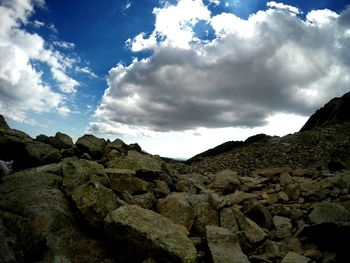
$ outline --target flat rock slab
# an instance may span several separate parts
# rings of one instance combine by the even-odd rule
[[[134,251],[141,252],[146,258],[151,257],[156,259],[160,262],[178,262],[189,263],[196,262],[197,258],[197,252],[194,245],[181,228],[172,223],[170,220],[165,217],[150,210],[145,209],[135,205],[125,205],[109,213],[105,219],[105,230],[110,236],[123,244],[132,248],[133,254],[137,253]]]
[[[247,257],[242,251],[240,246],[237,240],[237,236],[232,232],[227,229],[219,227],[211,226],[206,226],[206,237],[208,244],[212,257],[213,263],[248,263],[250,262]]]

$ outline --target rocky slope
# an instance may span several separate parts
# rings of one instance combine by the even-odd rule
[[[350,262],[350,192],[350,123],[344,122],[317,128],[279,138],[275,137],[258,140],[253,139],[237,147],[216,150],[196,157],[188,164],[164,161],[159,157],[144,153],[137,144],[128,145],[120,140],[108,141],[84,134],[74,145],[69,136],[61,133],[51,137],[41,135],[34,139],[22,132],[12,129],[0,117],[0,160],[14,160],[14,172],[0,177],[0,262],[215,262],[244,262],[296,262]]]

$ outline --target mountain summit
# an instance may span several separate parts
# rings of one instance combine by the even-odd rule
[[[350,92],[349,92],[338,98],[334,98],[326,104],[326,105],[319,109],[312,115],[301,129],[301,132],[310,130],[314,129],[318,127],[324,127],[329,126],[335,124],[341,124],[350,121]]]

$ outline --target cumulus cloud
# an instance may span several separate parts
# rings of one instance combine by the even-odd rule
[[[269,2],[267,11],[259,11],[245,20],[230,13],[223,13],[213,16],[208,8],[199,0],[180,0],[175,4],[154,9],[155,21],[155,28],[148,39],[143,33],[134,39],[130,47],[136,51],[153,46],[153,52],[150,57],[140,60],[136,59],[129,65],[119,64],[110,70],[108,77],[108,86],[95,113],[94,130],[108,130],[117,133],[120,127],[125,131],[172,131],[195,130],[200,128],[253,127],[266,125],[271,116],[282,113],[306,116],[331,98],[349,91],[350,83],[349,58],[350,42],[350,23],[343,22],[350,9],[338,14],[328,10],[314,10],[307,14],[305,19],[299,16],[301,12],[298,8],[280,3]],[[213,40],[197,38],[194,30],[195,24],[201,20],[210,25],[216,33]],[[108,129],[97,124],[108,123]],[[152,38],[158,36],[157,42]]]
[[[26,111],[42,112],[55,111],[62,115],[67,115],[70,111],[66,104],[66,96],[64,93],[74,93],[79,83],[67,75],[66,71],[73,66],[74,61],[56,50],[47,47],[44,39],[36,33],[29,33],[23,28],[26,24],[31,23],[29,19],[36,6],[45,7],[45,2],[42,0],[3,0],[0,6],[0,106],[0,111],[4,114],[15,120],[22,119],[26,119]],[[51,86],[43,81],[43,74],[35,65],[36,61],[46,64],[49,68],[54,79],[63,93],[59,92],[54,91]],[[34,25],[42,26],[42,22],[34,21]]]

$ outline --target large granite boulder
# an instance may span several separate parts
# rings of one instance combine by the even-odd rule
[[[85,220],[92,226],[96,228],[103,226],[103,221],[106,216],[109,212],[118,208],[118,202],[117,198],[111,189],[107,188],[98,182],[89,182],[79,186],[74,189],[71,195],[73,201]]]
[[[31,165],[28,166],[31,167],[48,164],[51,163],[56,163],[60,161],[62,157],[60,151],[54,148],[50,145],[44,143],[38,142],[32,141],[34,142],[27,143],[25,146],[25,151],[27,154],[28,158],[27,162]]]
[[[62,179],[59,175],[43,172],[39,172],[36,170],[50,170],[50,166],[43,169],[31,169],[18,172],[3,177],[0,186],[0,222],[2,219],[3,224],[13,235],[13,240],[16,242],[15,253],[16,262],[111,262],[109,258],[99,242],[94,240],[81,232],[80,227],[78,227],[74,212],[71,209],[71,205],[66,198],[65,194],[61,191]]]
[[[106,174],[103,166],[95,162],[87,160],[81,159],[75,159],[71,158],[64,161],[62,164],[63,188],[66,193],[69,194],[77,187],[91,181],[94,182],[99,182],[103,185],[109,187],[110,181]]]
[[[157,211],[164,216],[168,218],[173,222],[177,224],[181,224],[189,230],[190,230],[194,222],[194,211],[188,199],[189,198],[188,194],[184,193],[175,193],[167,196],[166,198],[158,200],[157,207]]]
[[[124,157],[115,158],[107,163],[109,168],[114,168],[130,170],[135,170],[139,174],[146,176],[149,175],[151,180],[154,179],[159,179],[157,178],[153,178],[154,174],[159,174],[162,170],[162,162],[159,157],[153,156],[135,151],[128,151],[127,155]]]
[[[125,205],[109,213],[105,219],[105,231],[113,238],[132,249],[130,252],[134,258],[139,255],[145,259],[151,257],[161,262],[178,262],[189,263],[196,262],[197,254],[195,247],[191,241],[181,229],[165,217],[152,211],[144,209],[136,205]]]
[[[106,145],[106,141],[103,139],[98,138],[92,135],[83,135],[82,137],[78,138],[78,139],[75,144],[78,149],[83,153],[88,153],[93,159],[98,160],[102,158],[104,154],[104,150]]]
[[[136,172],[133,170],[126,170],[114,168],[106,168],[105,171],[110,180],[110,186],[113,191],[117,193],[122,194],[125,192],[129,192],[131,195],[136,194],[142,194],[146,193],[150,191],[150,187],[148,183],[147,182],[136,177]]]

